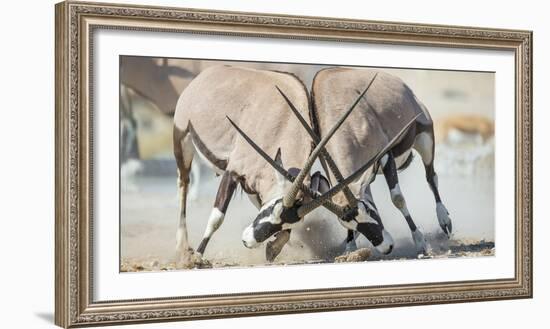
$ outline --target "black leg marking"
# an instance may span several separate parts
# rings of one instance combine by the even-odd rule
[[[348,243],[354,240],[355,236],[354,235],[354,231],[352,230],[348,230],[347,233],[346,243]]]
[[[206,247],[210,239],[209,237],[204,237],[201,241],[197,249],[197,252],[203,254]]]
[[[434,196],[436,203],[436,213],[440,226],[445,233],[450,236],[452,232],[452,222],[449,216],[449,214],[446,208],[443,204],[438,189],[438,182],[437,175],[434,169],[435,147],[435,142],[433,130],[433,124],[426,124],[424,125],[418,125],[418,129],[419,133],[416,137],[414,145],[415,150],[420,154],[425,167],[426,175],[426,179]]]
[[[383,166],[383,173],[390,191],[392,201],[396,207],[400,210],[405,218],[408,225],[411,231],[412,232],[416,231],[417,228],[408,211],[404,197],[402,194],[399,186],[397,169],[394,156],[392,152],[388,152],[386,159],[386,162]]]
[[[217,193],[216,199],[202,240],[196,252],[203,254],[206,247],[212,235],[219,227],[222,223],[230,201],[238,183],[231,173],[226,171],[223,175]]]
[[[434,195],[434,197],[436,201],[436,203],[440,203],[441,201],[436,180],[436,174],[434,169],[433,162],[430,163],[426,165],[425,164],[426,178],[428,183]]]

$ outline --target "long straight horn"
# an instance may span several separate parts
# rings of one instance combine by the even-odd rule
[[[229,121],[238,132],[245,140],[252,147],[276,170],[286,179],[290,182],[294,182],[296,178],[292,175],[277,162],[268,155],[248,136],[228,117],[226,117]],[[333,213],[339,217],[343,217],[344,211],[340,206],[335,204],[331,200],[327,200],[321,204],[325,207],[325,208]],[[300,187],[306,194],[314,199],[320,196],[320,194],[304,184],[303,183]]]
[[[353,104],[340,118],[334,125],[323,139],[319,141],[319,142],[306,161],[298,176],[297,176],[290,189],[283,199],[283,206],[288,208],[294,204],[296,196],[299,191],[299,187],[303,182],[305,178],[309,172],[314,162],[319,154],[326,144],[345,120],[353,110],[365,94],[372,84],[377,75],[376,73],[371,81],[362,93],[358,97]]]
[[[275,87],[285,100],[294,114],[305,129],[308,133],[316,145],[320,142],[319,136],[315,133],[290,100],[282,90],[277,86]],[[330,170],[333,174],[338,182],[342,181],[344,179],[343,176],[337,167],[335,162],[326,149],[327,148],[323,148],[321,152],[321,156],[325,159]],[[345,196],[348,203],[351,208],[355,208],[357,205],[357,200],[347,185],[343,191]]]
[[[406,124],[394,138],[388,142],[386,146],[373,157],[364,165],[349,176],[321,196],[301,206],[298,210],[298,216],[301,218],[321,205],[326,200],[328,200],[338,193],[346,186],[354,181],[358,178],[369,168],[378,162],[382,156],[384,156],[404,134],[422,113],[419,113]]]
[[[248,136],[243,132],[227,115],[226,117],[232,125],[247,142],[251,146],[258,152],[260,156],[264,158],[269,164],[289,181],[293,181],[294,177],[291,175],[266,153]]]

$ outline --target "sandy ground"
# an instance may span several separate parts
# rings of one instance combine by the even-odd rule
[[[440,193],[453,221],[453,236],[450,241],[443,235],[436,218],[434,198],[425,180],[424,169],[419,157],[398,177],[411,215],[428,240],[429,252],[424,258],[449,257],[469,257],[491,255],[495,253],[494,232],[494,148],[492,142],[484,143],[474,138],[454,144],[438,144],[436,150],[436,170],[439,175]],[[122,175],[121,214],[121,267],[122,271],[166,270],[175,269],[175,236],[178,219],[175,168],[172,175],[155,176],[152,172],[136,177]],[[436,123],[452,115],[477,114],[493,122],[495,113],[494,94],[494,74],[484,73],[399,69],[387,69],[389,73],[396,75],[405,81],[428,108]],[[302,224],[292,231],[291,238],[273,264],[291,264],[332,262],[343,253],[346,232],[331,214],[320,209],[307,216]],[[229,207],[224,223],[212,238],[204,255],[212,267],[265,265],[265,247],[250,250],[242,246],[241,232],[255,217],[257,211],[244,194],[238,190]],[[373,194],[386,228],[395,239],[394,251],[386,257],[370,251],[372,245],[363,237],[359,238],[357,247],[367,249],[346,260],[417,259],[410,232],[402,215],[392,204],[384,178],[380,175],[373,185]],[[192,246],[196,248],[200,242],[214,201],[219,179],[205,170],[198,188],[200,193],[195,200],[188,200],[188,230]],[[170,121],[154,110],[135,111],[139,121],[149,122],[149,126],[139,125],[140,140],[155,148],[155,152],[143,153],[173,162]],[[314,74],[323,66],[313,65],[287,65],[264,63],[172,60],[172,64],[197,72],[209,66],[227,64],[266,69],[274,69],[292,72],[297,75],[310,87]],[[140,113],[149,115],[141,118]]]
[[[413,218],[427,238],[429,253],[421,258],[456,257],[469,257],[494,255],[494,179],[492,173],[493,154],[488,146],[465,149],[439,146],[436,168],[439,172],[440,193],[453,221],[453,235],[450,240],[442,233],[437,221],[433,196],[425,180],[424,168],[418,156],[409,168],[400,174],[400,184]],[[121,271],[164,270],[176,269],[175,254],[175,238],[178,216],[178,206],[175,176],[149,177],[139,177],[132,178],[133,188],[122,192],[121,199]],[[230,205],[223,224],[210,241],[203,257],[211,263],[207,267],[269,265],[333,262],[343,251],[346,232],[331,214],[322,209],[317,210],[308,216],[300,226],[292,231],[291,239],[274,262],[270,264],[265,261],[265,248],[248,249],[243,246],[241,240],[241,232],[253,219],[257,212],[245,194],[237,191]],[[394,236],[395,248],[391,255],[383,256],[373,250],[368,252],[368,257],[351,258],[355,260],[386,260],[417,259],[412,239],[404,218],[391,202],[383,176],[379,176],[373,184],[373,194],[386,228]],[[219,178],[214,177],[213,172],[204,172],[197,199],[188,201],[188,227],[191,244],[196,248],[200,242],[214,200]],[[358,248],[372,249],[371,245],[363,236],[358,239]]]

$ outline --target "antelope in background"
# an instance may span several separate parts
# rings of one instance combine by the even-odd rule
[[[174,115],[177,101],[180,95],[190,80],[196,75],[195,71],[199,71],[201,67],[189,69],[169,64],[168,59],[164,58],[160,61],[152,58],[133,56],[123,56],[120,63],[120,96],[119,100],[120,108],[120,149],[121,175],[131,177],[142,168],[138,136],[138,121],[135,114],[135,98],[141,97],[150,102],[163,114],[170,117]],[[198,182],[200,178],[200,165],[194,165],[192,181],[194,182],[191,194],[194,199],[198,194]]]
[[[120,72],[120,76],[121,88],[120,92],[121,134],[125,134],[121,144],[123,156],[122,160],[129,158],[139,159],[138,143],[136,135],[137,123],[134,114],[133,105],[134,93],[146,99],[156,106],[162,113],[168,116],[172,116],[175,110],[176,104],[180,94],[185,87],[184,80],[175,81],[174,76],[183,79],[188,79],[194,77],[194,73],[180,67],[169,65],[167,59],[163,59],[161,63],[151,58],[129,56],[121,59]]]

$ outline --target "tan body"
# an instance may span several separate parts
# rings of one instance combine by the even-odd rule
[[[298,79],[291,74],[226,66],[218,66],[206,69],[192,81],[179,98],[174,117],[174,152],[177,160],[182,198],[182,210],[178,235],[178,248],[183,255],[184,262],[189,260],[190,249],[188,245],[185,221],[185,202],[189,170],[193,156],[195,152],[213,166],[215,170],[227,177],[232,191],[235,183],[240,184],[247,193],[254,196],[256,205],[260,207],[271,200],[284,195],[274,171],[265,160],[256,153],[231,126],[227,116],[260,145],[273,158],[279,149],[282,151],[282,160],[287,168],[294,167],[298,168],[304,163],[311,151],[311,142],[299,122],[295,120],[285,101],[277,91],[276,86],[285,92],[305,118],[309,118],[309,100],[306,88]],[[204,236],[207,240],[222,222],[218,219],[224,212],[219,209],[220,205],[216,204],[214,210],[222,213],[212,217],[211,233]],[[228,198],[218,192],[218,196],[224,200]],[[201,254],[205,247],[199,247]]]
[[[399,78],[377,70],[365,69],[332,68],[320,71],[315,77],[312,88],[312,98],[321,136],[329,129],[333,123],[365,87],[366,83],[377,73],[377,77],[365,96],[358,105],[358,109],[354,111],[327,145],[327,150],[335,160],[344,177],[355,171],[384,147],[402,128],[403,124],[419,113],[423,114],[416,120],[427,125],[431,124],[431,119],[426,109],[417,99],[409,88]],[[406,159],[414,142],[415,125],[397,147],[401,154],[398,154],[397,165],[400,166]],[[362,182],[358,180],[357,184],[349,185],[357,196]],[[342,193],[334,198],[339,203],[345,203]],[[369,171],[362,177],[368,177]],[[331,182],[335,179],[331,173]]]
[[[435,146],[432,120],[426,108],[417,98],[409,87],[399,78],[379,70],[371,69],[339,68],[329,68],[318,72],[313,82],[312,91],[312,107],[318,122],[319,135],[323,136],[333,123],[373,78],[373,82],[368,91],[359,103],[358,107],[342,125],[339,130],[325,146],[345,178],[354,172],[379,152],[416,116],[415,122],[380,161],[380,172],[384,173],[394,205],[402,212],[412,233],[418,252],[425,252],[426,248],[423,235],[416,227],[408,211],[404,197],[400,190],[397,178],[397,169],[410,163],[412,149],[416,150],[422,158],[426,171],[426,178],[436,200],[436,209],[440,226],[449,235],[452,229],[451,222],[439,196],[437,178],[433,166]],[[353,184],[349,185],[352,193],[359,199],[367,199],[373,204],[369,186],[373,166]],[[333,198],[335,204],[346,205],[347,200],[342,192]],[[335,178],[331,172],[331,179],[334,183]]]
[[[263,202],[275,197],[275,174],[273,170],[237,133],[231,126],[226,117],[230,118],[236,123],[268,153],[274,157],[277,149],[281,148],[283,160],[286,167],[301,167],[311,150],[311,144],[306,133],[287,108],[288,106],[277,92],[275,86],[284,90],[306,118],[309,116],[309,110],[307,90],[299,80],[290,74],[225,66],[210,68],[204,71],[186,88],[179,99],[174,117],[175,130],[187,131],[190,123],[198,136],[212,155],[226,164],[216,166],[219,170],[232,172],[240,178],[245,190],[249,193],[258,194]]]

